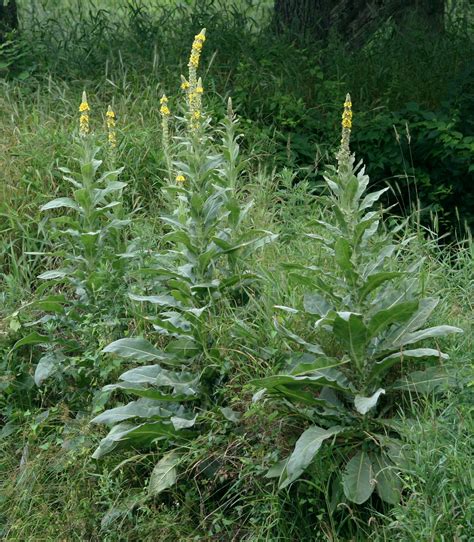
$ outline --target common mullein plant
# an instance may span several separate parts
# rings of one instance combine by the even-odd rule
[[[357,165],[349,147],[352,122],[352,103],[347,94],[342,119],[342,140],[337,156],[337,167],[329,167],[325,176],[329,194],[327,202],[333,217],[331,222],[317,221],[318,233],[308,234],[324,250],[331,272],[310,266],[293,266],[290,279],[314,290],[304,296],[304,309],[278,308],[290,314],[301,313],[305,321],[314,322],[314,333],[318,340],[308,341],[294,333],[277,318],[274,323],[282,336],[299,347],[289,355],[291,360],[287,370],[279,374],[253,381],[252,385],[260,389],[255,396],[255,401],[267,397],[309,425],[296,442],[293,452],[270,469],[267,476],[279,478],[279,488],[285,488],[300,477],[315,459],[322,446],[333,446],[333,454],[324,454],[335,462],[332,486],[336,503],[344,495],[351,502],[361,504],[367,501],[375,490],[382,501],[393,505],[400,498],[401,488],[399,475],[401,443],[397,431],[397,407],[402,393],[427,394],[451,384],[451,375],[443,365],[448,356],[435,347],[425,347],[426,340],[462,331],[448,325],[423,328],[439,300],[418,295],[420,263],[415,264],[405,272],[397,270],[397,246],[394,232],[387,232],[381,225],[382,209],[374,207],[386,189],[367,193],[369,180],[360,161]]]
[[[226,365],[217,346],[216,335],[223,312],[235,308],[242,300],[236,293],[246,289],[256,277],[249,269],[249,257],[256,249],[276,238],[271,232],[252,230],[243,231],[242,223],[251,204],[242,205],[237,199],[236,188],[241,171],[236,117],[229,99],[227,116],[219,128],[213,129],[202,107],[203,84],[196,74],[205,33],[203,29],[195,38],[189,63],[189,78],[183,80],[182,88],[185,92],[184,115],[178,118],[182,125],[170,142],[170,124],[173,120],[167,96],[161,98],[163,142],[170,157],[171,180],[164,189],[169,213],[160,217],[167,231],[162,240],[166,248],[154,256],[144,273],[150,279],[146,293],[130,294],[132,300],[149,304],[157,309],[146,318],[160,337],[160,349],[153,338],[123,338],[107,346],[104,350],[141,365],[122,374],[119,382],[105,387],[105,391],[119,390],[139,399],[100,414],[92,422],[114,425],[93,455],[98,458],[118,447],[129,446],[137,447],[158,444],[165,454],[153,473],[149,486],[155,494],[175,482],[176,464],[180,459],[175,449],[202,430],[210,413],[234,417],[221,402],[219,390],[225,377]],[[173,474],[161,478],[163,472]]]
[[[33,304],[31,308],[55,312],[53,320],[49,317],[41,319],[39,323],[46,323],[49,331],[49,341],[45,337],[41,342],[62,343],[56,339],[54,322],[63,330],[68,323],[74,326],[92,314],[102,313],[112,305],[110,299],[122,288],[125,260],[119,256],[124,250],[124,238],[120,231],[129,224],[131,220],[122,218],[122,192],[127,184],[117,180],[123,168],[101,172],[103,161],[98,157],[101,153],[106,155],[110,164],[115,162],[114,154],[117,142],[115,114],[110,105],[106,114],[107,132],[107,143],[100,145],[90,128],[90,107],[84,91],[79,108],[79,130],[74,142],[75,161],[78,165],[76,172],[64,167],[60,168],[64,179],[74,187],[70,196],[53,199],[41,207],[41,211],[48,212],[64,209],[68,212],[49,218],[54,227],[53,237],[55,261],[61,261],[61,267],[43,273],[37,278],[50,281],[66,294],[47,296]],[[60,350],[48,352],[40,361],[36,369],[35,380],[38,385],[59,369],[65,359]],[[43,286],[40,291],[47,290]]]

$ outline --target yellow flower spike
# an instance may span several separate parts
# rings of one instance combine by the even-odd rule
[[[164,93],[162,97],[160,100],[161,107],[160,108],[160,112],[163,118],[164,117],[169,117],[171,113],[170,114],[170,110],[168,107],[167,102],[168,104],[168,99]]]
[[[201,79],[197,77],[197,69],[199,66],[200,58],[204,42],[205,42],[206,38],[205,34],[206,30],[202,29],[195,37],[192,45],[191,52],[188,64],[189,70],[188,81],[183,76],[182,79],[181,88],[187,92],[188,109],[191,120],[191,126],[192,130],[196,130],[200,126],[198,121],[202,118],[201,105],[201,97],[204,91]]]
[[[90,107],[87,100],[87,96],[84,90],[82,94],[82,99],[81,103],[79,107],[80,116],[79,121],[79,131],[80,135],[84,137],[88,134],[90,130],[89,121],[89,115]]]
[[[185,182],[185,178],[182,174],[178,174],[175,179],[177,183],[178,182],[181,183],[181,182]]]
[[[350,140],[352,124],[352,119],[353,115],[352,110],[352,103],[351,98],[348,92],[344,104],[344,109],[342,115],[342,132],[340,148],[336,156],[339,164],[339,168],[345,164],[347,164],[350,156]]]
[[[115,148],[117,144],[116,132],[115,127],[116,129],[116,117],[115,113],[109,104],[106,114],[106,119],[108,134],[108,140],[111,147]]]

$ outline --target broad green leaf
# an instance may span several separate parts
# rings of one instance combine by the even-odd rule
[[[177,402],[190,401],[196,399],[196,395],[190,395],[171,393],[167,393],[157,389],[150,387],[143,386],[143,385],[131,382],[117,382],[119,383],[108,385],[103,387],[103,392],[111,392],[117,390],[121,390],[136,396],[155,400],[175,403]]]
[[[352,387],[349,381],[343,374],[336,370],[331,369],[324,371],[314,371],[314,373],[302,376],[296,376],[289,374],[276,375],[254,380],[251,383],[252,386],[262,388],[272,389],[280,386],[297,387],[303,389],[308,387],[321,388],[325,386],[333,388],[337,390],[344,391],[350,390]]]
[[[286,487],[295,480],[301,476],[301,475],[313,460],[316,454],[324,441],[341,432],[344,429],[338,425],[326,430],[317,426],[312,426],[304,431],[298,440],[286,466],[287,477],[280,483],[280,489]]]
[[[452,326],[444,325],[440,325],[411,333],[407,333],[403,335],[396,341],[393,344],[394,347],[398,347],[418,342],[428,338],[443,336],[454,333],[463,333],[462,329]]]
[[[271,467],[270,468],[265,475],[266,478],[272,478],[281,477],[282,473],[285,471],[289,458],[284,458],[286,459],[281,460],[275,464]]]
[[[133,447],[137,448],[148,447],[157,440],[163,438],[179,438],[171,422],[156,421],[138,424],[131,424],[126,422],[118,424],[111,429],[107,436],[102,439],[98,447],[92,455],[93,459],[97,459],[117,448],[128,447]]]
[[[447,369],[438,366],[434,367],[430,367],[423,371],[415,371],[395,382],[391,387],[392,390],[413,391],[418,393],[427,394],[434,392],[446,390],[448,388],[456,384],[456,379]]]
[[[44,211],[46,210],[66,207],[67,208],[71,208],[77,211],[80,211],[80,207],[77,202],[70,198],[66,197],[61,197],[63,198],[58,198],[51,201],[47,203],[40,208],[40,211]]]
[[[139,399],[139,400],[131,402],[124,406],[120,406],[106,411],[100,414],[91,420],[91,423],[112,424],[134,418],[169,418],[174,414],[172,410],[165,409],[155,401],[148,399]]]
[[[57,371],[59,367],[61,362],[65,359],[63,355],[59,352],[50,352],[41,357],[36,367],[34,377],[35,384],[40,387],[44,381]]]
[[[418,310],[406,321],[392,330],[377,348],[379,352],[392,349],[394,344],[398,344],[402,337],[406,334],[415,331],[425,324],[434,309],[440,300],[436,298],[425,298],[420,300]]]
[[[380,190],[369,194],[363,199],[360,205],[359,210],[363,210],[369,208],[380,198],[382,194],[389,190],[389,186],[385,188]]]
[[[333,328],[333,333],[355,362],[360,366],[364,363],[366,356],[366,350],[368,335],[367,329],[362,320],[362,316],[350,312],[347,319],[340,315],[346,316],[342,313],[338,313],[334,321]]]
[[[322,317],[326,316],[327,314],[332,308],[331,304],[327,302],[324,297],[317,293],[306,293],[304,296],[304,308],[306,312]]]
[[[174,428],[178,431],[179,430],[192,427],[195,425],[197,418],[197,414],[192,418],[187,418],[180,416],[173,416],[170,418]]]
[[[381,499],[389,504],[395,505],[399,502],[401,495],[402,485],[396,469],[392,462],[387,458],[385,454],[379,453],[371,453],[370,457],[373,465],[376,482],[376,490]]]
[[[354,399],[354,404],[356,409],[360,414],[364,415],[370,410],[375,407],[381,394],[385,394],[385,389],[379,388],[373,395],[369,397],[364,397],[357,394]]]
[[[409,301],[396,304],[387,309],[384,309],[379,311],[373,315],[368,325],[369,337],[372,338],[389,327],[392,324],[405,322],[409,318],[416,312],[419,306],[418,301]]]
[[[36,332],[32,332],[26,336],[16,342],[13,346],[10,352],[12,352],[22,346],[28,345],[45,344],[53,342],[49,336],[41,335]]]
[[[358,451],[347,464],[342,477],[344,493],[349,500],[357,504],[362,504],[369,499],[374,490],[375,482],[373,467],[368,455],[366,451]]]
[[[163,456],[154,468],[150,477],[148,488],[149,495],[153,496],[157,496],[163,491],[171,487],[175,484],[177,476],[177,470],[176,468],[180,460],[180,455],[175,451],[171,451],[171,452]]]
[[[400,272],[380,272],[371,275],[368,277],[365,283],[362,287],[359,294],[360,301],[363,301],[370,293],[381,285],[385,282],[401,276],[404,274]]]
[[[224,417],[228,420],[234,423],[238,423],[242,415],[240,412],[235,411],[229,407],[220,407],[220,410]]]
[[[103,349],[103,352],[108,353],[113,353],[125,359],[133,359],[139,361],[150,361],[167,359],[168,356],[163,352],[157,349],[149,342],[145,339],[141,338],[124,338],[113,342]]]
[[[419,349],[408,350],[404,350],[394,353],[375,363],[372,368],[370,375],[371,379],[379,376],[395,364],[402,361],[403,359],[418,358],[427,358],[448,359],[449,356],[437,350],[429,348],[417,348]]]

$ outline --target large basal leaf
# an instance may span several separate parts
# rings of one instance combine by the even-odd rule
[[[347,391],[353,389],[347,378],[340,372],[334,369],[327,369],[329,370],[316,371],[312,374],[297,376],[289,374],[281,374],[254,380],[251,382],[251,386],[265,388],[269,390],[283,386],[303,388],[307,387],[320,388],[326,386],[341,391]]]
[[[129,294],[129,298],[135,301],[147,302],[161,306],[172,307],[177,308],[181,308],[182,305],[171,295],[139,295]]]
[[[180,460],[180,456],[176,451],[172,451],[161,458],[154,468],[150,477],[148,488],[149,495],[153,496],[157,496],[163,491],[171,487],[175,484],[177,476],[177,466]]]
[[[147,399],[139,399],[139,400],[131,402],[126,405],[107,410],[91,420],[91,423],[114,424],[128,419],[137,418],[170,418],[174,414],[173,410],[169,410],[163,407],[153,400]]]
[[[364,362],[366,355],[366,349],[368,337],[367,329],[362,320],[362,316],[352,313],[348,313],[347,319],[341,315],[346,316],[346,314],[338,313],[333,324],[333,332],[343,346],[347,351],[353,360],[360,365]]]
[[[39,275],[38,276],[39,279],[46,280],[50,280],[62,278],[66,277],[69,273],[69,270],[64,270],[59,269],[55,270],[47,271]]]
[[[333,308],[330,303],[328,303],[324,297],[317,293],[306,293],[304,296],[304,307],[305,311],[311,314],[323,317],[327,315],[329,311]]]
[[[175,403],[176,402],[191,401],[196,399],[197,395],[191,395],[177,394],[173,392],[167,393],[152,387],[147,387],[141,384],[129,382],[117,382],[119,383],[103,386],[103,392],[111,392],[116,390],[120,390],[136,396],[155,400]]]
[[[50,352],[41,357],[36,367],[34,377],[35,384],[40,387],[44,381],[56,372],[60,367],[65,357],[61,352]]]
[[[368,500],[374,490],[375,482],[373,467],[367,452],[363,451],[359,451],[347,464],[342,477],[344,493],[349,500],[357,504],[361,504]]]
[[[133,383],[141,385],[149,385],[157,387],[165,386],[173,388],[174,393],[186,396],[193,396],[198,393],[199,383],[199,376],[193,373],[185,372],[175,372],[164,369],[158,365],[140,367],[127,371],[120,376],[120,379],[128,383]]]
[[[298,440],[286,466],[286,478],[281,480],[280,489],[286,487],[295,480],[301,476],[301,475],[313,460],[316,454],[324,441],[341,432],[344,429],[338,425],[326,430],[317,426],[313,426],[304,431]]]
[[[146,361],[165,360],[170,358],[170,356],[154,347],[150,342],[142,338],[124,338],[113,342],[103,349],[103,352],[108,353],[113,353],[125,359],[133,359],[137,361]]]
[[[162,438],[177,438],[177,433],[171,422],[156,421],[138,424],[131,424],[126,422],[118,424],[111,429],[107,436],[102,439],[98,447],[93,454],[93,458],[97,459],[119,447],[135,447],[137,448],[148,447],[155,441]]]
[[[357,394],[354,399],[354,404],[356,409],[360,414],[364,415],[370,410],[376,406],[380,395],[385,394],[385,389],[379,388],[373,395],[369,397],[364,397]]]
[[[402,485],[396,469],[392,462],[382,453],[371,453],[370,456],[374,470],[374,473],[376,481],[376,490],[381,499],[387,503],[393,505],[399,502],[401,495]]]
[[[437,350],[429,348],[417,348],[419,349],[405,350],[401,350],[390,355],[375,363],[373,366],[369,376],[370,379],[378,377],[395,364],[407,359],[419,358],[423,359],[432,358],[447,360],[449,356]]]
[[[403,334],[398,340],[393,343],[393,347],[399,347],[414,343],[430,338],[444,336],[448,334],[457,333],[463,333],[462,329],[453,326],[445,325],[441,325],[410,333]]]
[[[391,387],[392,390],[410,391],[424,394],[428,394],[434,392],[443,391],[457,383],[456,379],[454,375],[450,373],[448,369],[436,366],[438,367],[430,367],[423,371],[415,371],[395,382]]]

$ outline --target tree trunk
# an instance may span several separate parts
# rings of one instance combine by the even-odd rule
[[[4,0],[0,0],[0,44],[4,42],[6,38],[6,34],[14,30],[18,29],[18,20],[17,5],[16,0],[7,0],[6,6]]]
[[[356,47],[361,46],[379,26],[383,22],[390,18],[401,28],[409,20],[415,18],[421,19],[428,29],[439,32],[443,29],[445,0],[275,0],[274,9],[276,27],[278,31],[287,31],[292,33],[301,40],[311,39],[315,40],[327,38],[330,31],[336,32],[349,44]]]

